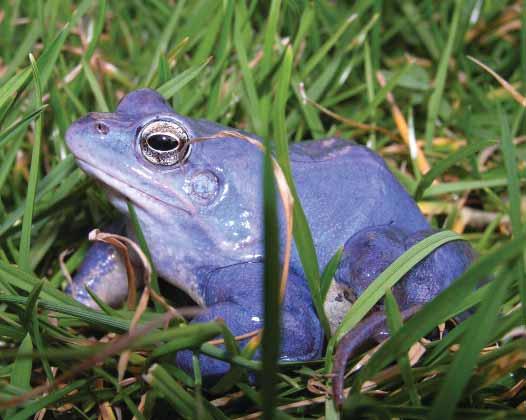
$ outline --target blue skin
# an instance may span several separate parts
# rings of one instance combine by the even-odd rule
[[[223,130],[237,131],[208,121],[192,119],[175,113],[157,92],[142,88],[129,94],[121,101],[115,113],[91,113],[72,124],[66,135],[67,143],[81,168],[104,185],[113,204],[127,218],[126,198],[134,204],[157,271],[167,281],[186,291],[196,302],[207,307],[207,311],[191,321],[201,322],[219,317],[224,319],[235,336],[263,327],[262,291],[263,255],[262,189],[262,153],[257,147],[234,137],[223,136],[212,140],[193,143],[188,155],[182,152],[177,157],[187,156],[186,161],[166,166],[149,160],[140,140],[153,121],[164,121],[183,129],[189,139],[211,136]],[[291,146],[290,157],[295,184],[311,229],[320,266],[324,267],[339,246],[346,243],[344,256],[336,276],[337,284],[357,297],[374,278],[409,246],[430,233],[430,226],[412,199],[394,177],[380,157],[365,147],[338,138],[298,143]],[[296,248],[292,252],[289,277],[282,315],[281,360],[311,360],[320,356],[323,348],[323,333],[315,313]],[[468,244],[449,243],[416,267],[397,287],[395,292],[403,309],[416,302],[428,301],[452,282],[469,264],[472,258]],[[126,294],[125,272],[120,258],[109,245],[97,244],[92,247],[74,280],[76,286],[73,295],[85,304],[94,306],[82,289],[86,283],[109,304],[118,305]],[[202,374],[213,379],[223,374],[230,368],[226,363],[202,357]],[[191,372],[190,352],[179,352],[176,362]],[[363,240],[368,235],[376,235],[377,240]]]

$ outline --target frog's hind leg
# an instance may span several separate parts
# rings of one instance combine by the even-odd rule
[[[348,360],[355,355],[356,351],[363,347],[372,338],[378,342],[385,341],[388,337],[386,319],[384,312],[374,312],[357,325],[340,340],[334,359],[332,383],[333,397],[337,406],[340,406],[343,402],[344,397],[343,393],[343,389],[345,370]],[[422,305],[416,305],[402,312],[402,318],[405,320],[412,316]]]
[[[358,298],[387,267],[407,250],[434,232],[426,230],[409,233],[392,224],[368,227],[356,233],[346,242],[340,264],[335,275],[336,281],[349,290],[354,298]],[[393,294],[401,310],[404,318],[408,318],[420,307],[434,298],[445,289],[468,268],[476,254],[466,241],[454,241],[442,245],[414,266],[393,288]],[[381,342],[388,337],[384,312],[377,306],[375,312],[359,324],[342,339],[336,353],[333,383],[334,398],[337,405],[341,404],[343,397],[343,380],[346,363],[351,356],[372,337]]]
[[[264,309],[263,304],[263,263],[241,263],[216,270],[209,275],[203,289],[207,311],[193,319],[192,322],[204,322],[219,318],[224,320],[234,336],[240,336],[263,328]],[[323,344],[323,332],[313,307],[309,291],[303,279],[290,272],[281,312],[281,322],[282,328],[281,337],[280,360],[294,361],[311,360],[320,356]],[[206,356],[200,356],[201,373],[206,382],[212,383],[229,371],[229,364]],[[177,364],[187,372],[192,372],[192,355],[190,351],[182,351],[177,354]],[[247,344],[248,338],[240,341],[242,345]],[[260,358],[259,350],[254,357]]]

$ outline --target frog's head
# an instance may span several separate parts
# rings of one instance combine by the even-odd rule
[[[149,89],[141,89],[124,96],[115,113],[91,113],[72,124],[66,135],[67,144],[83,170],[104,184],[114,205],[121,211],[127,212],[126,200],[131,201],[136,208],[150,247],[160,247],[159,252],[165,256],[196,265],[199,259],[206,262],[207,258],[223,258],[231,261],[250,260],[261,253],[260,175],[261,153],[255,145],[227,136],[205,141],[193,141],[198,138],[213,136],[227,128],[210,122],[190,119],[176,114],[159,94]]]

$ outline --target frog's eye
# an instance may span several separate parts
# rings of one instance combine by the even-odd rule
[[[188,135],[182,127],[173,121],[161,120],[156,120],[145,125],[138,133],[141,153],[150,162],[158,165],[169,166],[184,163],[189,156],[191,151],[191,146]]]

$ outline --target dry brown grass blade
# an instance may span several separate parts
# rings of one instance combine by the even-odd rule
[[[503,10],[500,16],[492,22],[488,22],[481,20],[474,26],[467,31],[465,37],[466,43],[470,43],[477,38],[489,38],[489,36],[485,36],[489,31],[500,28],[502,26],[515,19],[520,15],[521,7],[518,3],[513,5],[509,6]]]
[[[257,329],[247,333],[239,335],[234,337],[234,340],[239,341],[254,337],[261,333],[261,329]],[[209,344],[216,345],[224,344],[224,339],[216,339],[208,342]]]
[[[484,384],[481,386],[486,386],[495,383],[508,374],[525,365],[526,363],[526,346],[523,346],[523,348],[519,348],[497,359],[484,369],[481,373],[484,378]]]
[[[321,384],[314,380],[309,382],[311,392],[318,394],[324,389],[328,391],[324,395],[291,403],[277,407],[281,411],[285,411],[296,408],[304,407],[316,404],[323,404],[330,396],[329,388],[325,387]],[[383,382],[400,375],[400,371],[397,365],[384,370],[375,376],[373,380],[364,382],[361,389],[362,392],[372,392],[378,395],[385,395],[384,391],[373,391],[376,387],[378,383]],[[425,354],[426,350],[425,346],[421,343],[417,341],[410,349],[408,353],[410,364],[413,367],[421,358]],[[236,420],[246,420],[257,419],[261,417],[262,413],[260,411],[244,416],[236,418]],[[379,345],[367,353],[360,361],[357,365],[360,367],[368,361],[372,355],[380,346]],[[218,403],[225,405],[229,403],[231,399],[225,401],[219,399]],[[344,395],[348,395],[351,387],[344,389]],[[358,370],[353,368],[351,372]]]
[[[469,59],[479,66],[496,79],[507,92],[523,107],[526,107],[526,98],[522,95],[508,82],[492,69],[488,66],[472,56],[468,56]]]
[[[301,96],[305,102],[309,103],[323,113],[340,122],[350,127],[355,128],[364,132],[369,132],[373,131],[381,133],[385,135],[394,141],[399,141],[398,136],[385,128],[372,125],[365,124],[349,118],[340,115],[332,111],[320,104],[309,98],[306,94],[302,83],[299,88]]]
[[[143,279],[142,284],[145,284],[139,303],[136,307],[130,325],[130,334],[135,330],[142,315],[146,310],[151,295],[166,308],[168,313],[172,313],[174,317],[184,318],[178,314],[177,310],[169,305],[162,296],[157,295],[151,287],[151,277],[152,269],[148,259],[138,244],[124,236],[102,232],[95,228],[89,235],[89,240],[105,242],[117,248],[125,260],[128,277],[128,297],[133,293],[132,299],[128,298],[128,307],[135,308],[136,294],[135,270],[133,268],[128,250],[128,247],[132,249],[138,257],[141,263],[143,274]],[[119,359],[118,366],[118,379],[121,383],[125,373],[131,352],[128,350],[122,353]],[[130,276],[134,280],[130,281]]]
[[[176,313],[168,312],[156,319],[124,335],[118,337],[109,344],[102,347],[98,352],[81,363],[73,366],[70,370],[57,378],[54,383],[41,385],[34,388],[26,393],[8,400],[4,400],[0,401],[0,409],[17,407],[29,400],[51,391],[63,384],[72,379],[77,375],[103,362],[109,357],[118,354],[132,346],[134,342],[153,330],[165,324],[173,319],[177,316],[186,315],[192,316],[201,312],[200,308],[191,307],[189,308],[182,308]]]
[[[456,217],[452,227],[453,231],[459,234],[463,234],[465,230],[467,224],[467,220],[463,216],[462,210],[465,206],[469,193],[469,191],[464,192],[462,197],[456,204]]]
[[[488,397],[487,399],[491,401],[505,401],[513,398],[521,391],[525,388],[526,384],[526,379],[520,379],[514,386],[508,390],[499,395]]]
[[[424,174],[428,172],[430,168],[430,166],[420,146],[416,142],[416,140],[412,142],[410,136],[410,131],[406,120],[398,106],[392,93],[388,92],[386,97],[390,107],[392,116],[400,135],[404,142],[409,148],[414,147],[416,148],[416,161],[419,171]],[[386,84],[386,81],[382,73],[379,70],[376,74],[379,83],[383,88]]]
[[[142,415],[144,412],[146,402],[147,394],[148,393],[143,393],[141,397],[137,408]],[[137,417],[133,415],[132,420],[137,420]]]
[[[226,406],[231,403],[231,402],[240,398],[244,396],[246,394],[242,391],[238,391],[215,399],[210,401],[210,403],[216,407],[222,407]]]

